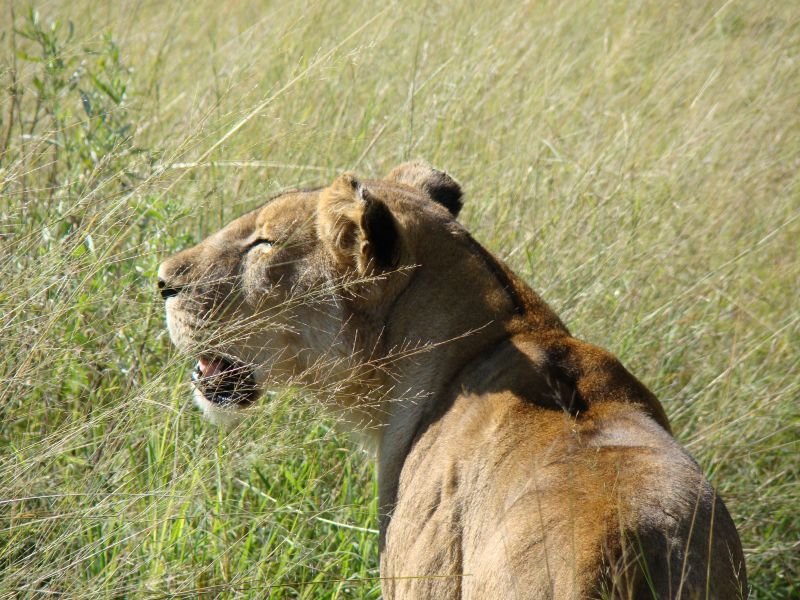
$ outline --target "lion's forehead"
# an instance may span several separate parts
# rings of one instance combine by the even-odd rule
[[[254,226],[254,235],[270,239],[277,239],[282,238],[294,231],[300,229],[305,225],[313,222],[318,194],[307,192],[288,192],[271,200],[255,211]]]

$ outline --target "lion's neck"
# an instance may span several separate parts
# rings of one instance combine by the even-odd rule
[[[383,404],[385,419],[377,439],[379,492],[383,529],[393,508],[403,465],[417,435],[430,417],[446,400],[448,390],[453,388],[464,375],[464,369],[479,356],[491,351],[502,340],[508,337],[508,324],[514,313],[514,307],[502,290],[491,289],[492,278],[481,275],[461,279],[473,283],[475,290],[464,284],[452,288],[453,296],[445,302],[434,296],[425,299],[423,291],[408,295],[409,301],[400,300],[395,310],[397,316],[387,328],[387,371],[391,373],[386,386],[391,390]],[[424,273],[414,283],[425,290]],[[439,307],[438,314],[432,314],[431,307]],[[413,317],[428,314],[424,319]]]
[[[428,418],[448,402],[448,390],[456,389],[468,374],[469,365],[484,360],[495,351],[501,342],[522,331],[532,329],[566,331],[559,319],[534,292],[467,234],[458,230],[447,240],[448,246],[428,253],[426,263],[414,271],[406,289],[390,302],[389,314],[383,314],[385,326],[382,335],[385,367],[388,376],[383,392],[389,391],[383,404],[382,429],[377,437],[379,489],[383,511],[391,512],[402,467],[415,437]]]

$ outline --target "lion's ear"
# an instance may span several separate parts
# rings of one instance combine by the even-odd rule
[[[412,161],[396,166],[385,179],[398,182],[422,190],[432,199],[447,208],[455,218],[463,206],[461,188],[457,181],[444,172],[434,168],[422,161]]]
[[[318,210],[317,223],[319,234],[326,247],[338,263],[344,266],[357,268],[362,273],[373,271],[386,271],[395,268],[399,262],[400,240],[397,223],[387,206],[382,201],[371,194],[353,175],[346,173],[338,178],[332,185],[324,190],[320,198]]]

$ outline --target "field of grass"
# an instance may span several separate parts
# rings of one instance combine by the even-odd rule
[[[221,597],[379,598],[375,489],[369,456],[333,428],[313,399],[277,391],[234,431],[224,432],[205,423],[191,403],[187,375],[192,361],[174,351],[165,332],[162,303],[155,292],[155,270],[163,257],[198,240],[282,188],[328,182],[344,169],[379,176],[404,159],[422,157],[455,175],[467,193],[462,219],[483,244],[502,257],[556,308],[575,335],[610,349],[661,398],[677,433],[725,499],[742,536],[754,599],[798,598],[800,585],[800,10],[795,1],[625,2],[452,2],[131,2],[43,1],[31,5],[10,0],[0,19],[0,597],[124,598]]]

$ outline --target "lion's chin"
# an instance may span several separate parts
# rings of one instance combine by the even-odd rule
[[[193,396],[195,403],[201,410],[204,417],[213,424],[228,429],[232,428],[239,424],[246,414],[246,409],[238,405],[221,405],[210,401],[199,388],[195,387]]]

